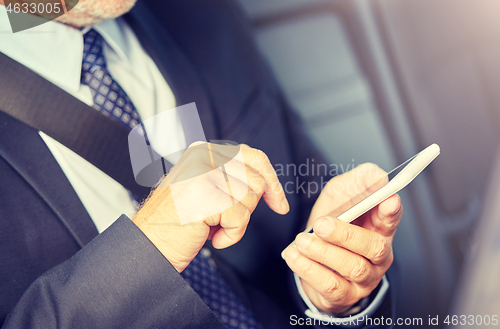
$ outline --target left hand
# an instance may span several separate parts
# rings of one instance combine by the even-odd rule
[[[392,241],[403,212],[400,198],[397,194],[390,197],[368,212],[358,218],[350,224],[334,218],[363,198],[374,189],[379,189],[376,185],[385,183],[386,172],[372,164],[364,164],[345,174],[333,178],[325,187],[312,210],[308,226],[313,225],[314,233],[300,233],[295,240],[296,244],[285,249],[284,257],[289,267],[300,277],[305,292],[311,301],[321,310],[333,313],[343,313],[362,298],[367,297],[377,286],[393,261]]]

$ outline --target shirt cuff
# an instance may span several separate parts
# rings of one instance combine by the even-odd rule
[[[308,297],[305,292],[301,283],[300,277],[294,273],[294,277],[297,288],[300,295],[305,304],[309,307],[305,311],[305,315],[311,318],[321,321],[325,323],[329,322],[330,324],[339,326],[343,328],[358,328],[364,325],[367,318],[372,316],[376,312],[383,302],[389,288],[389,283],[385,275],[382,279],[382,283],[377,294],[371,303],[362,311],[356,314],[345,317],[337,317],[330,313],[318,310]]]

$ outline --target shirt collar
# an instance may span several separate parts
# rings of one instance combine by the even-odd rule
[[[91,27],[79,30],[57,22],[51,21],[22,32],[12,33],[5,6],[0,5],[0,52],[12,58],[63,89],[67,91],[77,91],[80,87],[80,81],[83,52],[83,34],[88,31]],[[130,53],[129,45],[123,33],[119,21],[112,18],[93,27],[103,36],[110,50],[115,52],[124,63],[130,65],[129,57]]]
[[[121,60],[130,65],[130,46],[127,39],[124,34],[122,27],[124,23],[121,18],[117,19],[112,19],[106,20],[97,25],[91,27],[87,27],[81,30],[82,35],[92,28],[96,30],[104,39],[109,47],[113,51],[119,56]]]

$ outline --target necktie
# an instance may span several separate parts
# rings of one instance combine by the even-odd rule
[[[223,279],[209,256],[209,250],[203,249],[181,274],[184,278],[217,316],[222,323],[228,328],[247,329],[261,329],[262,327],[258,324],[253,315],[240,300],[228,284]]]
[[[84,48],[82,68],[81,82],[89,86],[91,90],[94,101],[93,107],[104,115],[120,123],[130,129],[132,129],[139,124],[139,115],[132,102],[120,85],[112,78],[107,69],[106,62],[103,51],[104,38],[93,28],[84,35]]]
[[[109,73],[107,69],[103,50],[104,38],[92,28],[84,36],[84,50],[82,68],[81,82],[90,87],[94,101],[93,108],[108,117],[131,129],[140,124],[139,114],[132,102],[125,92]],[[218,317],[227,328],[248,329],[262,329],[254,318],[252,313],[246,308],[219,273],[206,254],[207,250],[199,253],[185,270],[181,274],[188,283]]]

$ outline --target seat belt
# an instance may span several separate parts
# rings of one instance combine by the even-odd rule
[[[128,139],[129,131],[118,123],[113,121],[24,66],[0,52],[0,110],[29,126],[46,134],[72,150],[122,185],[139,199],[146,197],[150,193],[150,188],[142,186],[136,183],[129,154]]]

